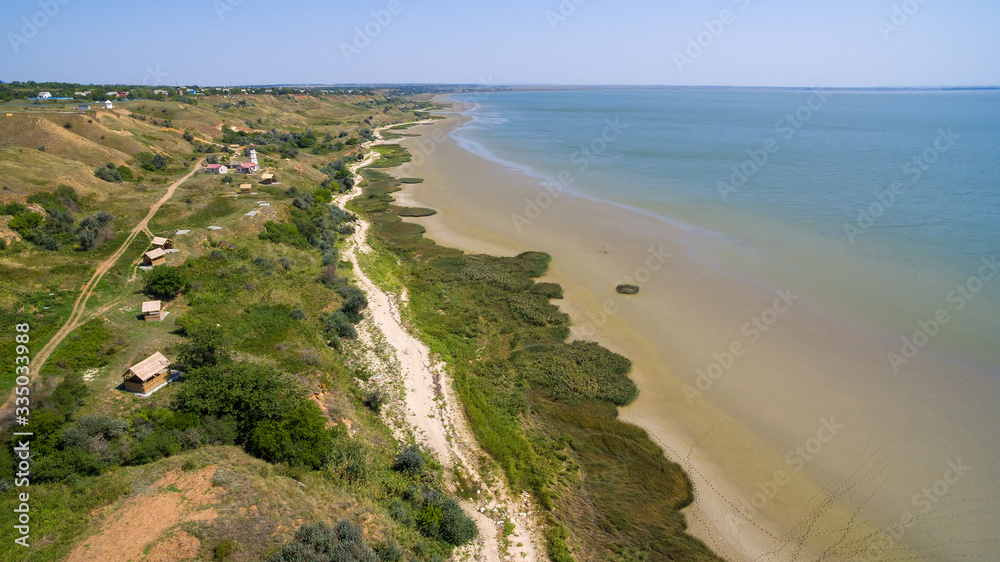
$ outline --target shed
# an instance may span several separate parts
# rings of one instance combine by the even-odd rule
[[[155,266],[164,264],[166,253],[162,248],[156,248],[143,254],[142,259],[143,266]]]
[[[113,105],[112,101],[108,100],[107,99],[104,103],[104,109],[113,109]]]
[[[252,185],[250,184],[240,184],[239,189],[240,193],[250,193],[252,190]]]
[[[165,250],[169,249],[173,249],[174,245],[172,240],[168,238],[162,237],[154,237],[151,242],[152,248],[159,248]]]
[[[148,394],[169,382],[171,372],[170,367],[170,361],[158,351],[149,357],[128,369],[123,375],[124,386],[127,391],[143,394]]]
[[[158,301],[147,301],[142,303],[142,312],[144,317],[144,321],[148,322],[153,321],[160,321],[163,319],[162,310],[162,301],[156,300]]]
[[[274,173],[263,173],[261,177],[261,184],[268,185],[275,183],[277,179]]]

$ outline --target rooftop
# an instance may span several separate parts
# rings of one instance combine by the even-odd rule
[[[170,366],[170,361],[163,356],[160,352],[155,352],[154,354],[132,367],[127,371],[143,382],[153,378],[158,373]]]

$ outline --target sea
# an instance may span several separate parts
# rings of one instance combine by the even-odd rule
[[[895,91],[691,88],[505,92],[452,96],[470,105],[468,122],[452,134],[464,149],[536,178],[540,184],[607,204],[628,206],[682,228],[690,255],[729,276],[768,288],[789,288],[822,314],[854,324],[887,341],[887,351],[904,357],[919,350],[1000,376],[1000,90]]]

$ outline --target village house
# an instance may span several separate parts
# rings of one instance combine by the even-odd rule
[[[37,97],[41,99],[49,99],[53,97],[51,93],[46,91],[43,91],[39,93]]]
[[[257,172],[261,168],[255,163],[241,163],[237,164],[236,168],[236,172],[248,174]]]
[[[145,395],[149,394],[166,384],[169,380],[171,374],[170,363],[159,351],[128,369],[123,376],[125,390]]]
[[[174,245],[172,240],[168,238],[162,237],[154,237],[151,242],[152,248],[159,248],[164,250],[173,249]]]
[[[142,262],[144,266],[153,267],[164,264],[166,260],[165,261],[166,252],[161,248],[156,248],[145,253],[142,257]]]
[[[228,173],[229,169],[227,166],[220,164],[207,164],[205,167],[205,172],[207,173],[218,174],[223,175]]]
[[[162,301],[156,300],[158,301],[147,301],[142,303],[142,310],[144,321],[148,322],[155,321],[160,321],[163,319],[162,312]]]

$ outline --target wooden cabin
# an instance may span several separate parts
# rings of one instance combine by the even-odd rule
[[[151,244],[154,248],[159,248],[164,250],[173,249],[174,245],[172,240],[168,238],[162,237],[153,237]]]
[[[144,321],[148,322],[153,321],[161,321],[163,317],[162,314],[162,301],[156,300],[158,301],[147,301],[142,303],[142,312],[144,317]]]
[[[270,185],[276,183],[277,179],[274,173],[263,173],[261,177],[260,183],[264,185]]]
[[[241,184],[239,187],[239,192],[243,194],[247,194],[251,193],[252,189],[252,185],[250,184]]]
[[[143,266],[155,267],[156,266],[165,264],[165,260],[166,252],[161,248],[156,248],[143,254],[142,259]]]
[[[148,394],[166,384],[169,380],[171,374],[170,363],[159,351],[129,369],[123,376],[124,386],[127,391],[143,394]]]

